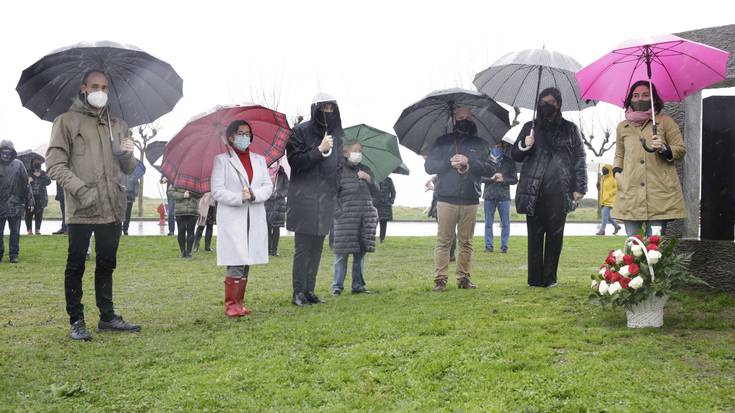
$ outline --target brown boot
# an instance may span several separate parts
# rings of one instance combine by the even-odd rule
[[[457,287],[461,289],[475,289],[477,286],[471,283],[469,278],[468,277],[464,277],[457,280]]]
[[[241,279],[232,277],[226,277],[224,282],[225,286],[225,301],[224,305],[225,309],[225,315],[228,317],[240,317],[246,314],[242,306],[242,299],[244,292],[244,287],[245,281]]]
[[[447,280],[445,279],[441,279],[439,280],[435,280],[435,286],[433,289],[433,291],[438,292],[443,292],[446,290],[446,286]]]

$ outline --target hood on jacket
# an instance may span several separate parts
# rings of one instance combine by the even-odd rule
[[[342,131],[341,118],[339,107],[335,98],[329,94],[323,93],[319,93],[313,97],[311,108],[311,117],[312,125],[321,133],[325,132],[325,128],[330,135]],[[325,125],[325,121],[323,117],[320,116],[322,107],[327,103],[331,103],[335,107],[334,112],[336,115],[334,120],[329,125]]]
[[[11,161],[15,159],[16,159],[17,153],[12,142],[12,141],[5,139],[7,140],[2,140],[0,143],[0,150],[6,149],[10,149],[12,153],[12,156]]]
[[[601,169],[600,170],[600,174],[602,174],[602,168],[607,168],[608,172],[607,176],[612,177],[613,171],[613,165],[609,164],[603,164]],[[603,176],[605,176],[604,174]]]
[[[79,96],[75,96],[69,109],[69,111],[76,112],[89,116],[96,117],[102,120],[107,121],[107,106],[98,112],[87,105],[81,100]]]

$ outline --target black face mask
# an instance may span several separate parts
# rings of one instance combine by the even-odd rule
[[[538,109],[540,114],[543,119],[550,120],[554,118],[558,112],[558,108],[554,105],[546,102],[541,102]]]
[[[475,126],[473,121],[466,119],[461,120],[455,121],[455,125],[454,130],[461,134],[468,134],[473,130],[474,126]]]
[[[605,175],[606,175],[610,172],[609,171],[607,168],[603,168],[602,170],[602,174]]]
[[[635,112],[645,112],[651,109],[651,101],[649,100],[641,100],[637,101],[631,101],[631,106]]]

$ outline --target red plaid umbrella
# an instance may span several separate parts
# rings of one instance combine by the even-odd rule
[[[164,175],[174,187],[200,193],[210,192],[210,179],[214,158],[228,150],[225,134],[227,126],[235,120],[243,120],[248,122],[252,129],[253,139],[250,148],[253,152],[265,156],[268,166],[284,155],[285,147],[291,132],[285,114],[257,105],[250,106],[219,106],[211,111],[196,117],[187,124],[165,147],[161,169]]]

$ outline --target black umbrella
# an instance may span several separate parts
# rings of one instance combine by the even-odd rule
[[[401,144],[418,154],[424,154],[430,149],[437,138],[448,133],[452,130],[452,122],[453,112],[456,108],[463,107],[469,108],[472,112],[474,121],[478,129],[477,136],[486,140],[492,144],[499,142],[510,128],[509,116],[508,112],[488,96],[483,93],[456,88],[433,92],[404,110],[394,125],[394,129]]]
[[[156,141],[147,145],[145,152],[145,156],[148,161],[155,169],[160,171],[160,166],[154,164],[162,157],[164,152],[165,146],[168,142],[164,141]]]
[[[152,122],[161,116],[171,111],[182,96],[183,81],[169,64],[158,59],[133,46],[106,41],[91,43],[82,43],[57,50],[44,57],[23,71],[16,88],[23,105],[44,120],[51,121],[69,109],[74,97],[78,96],[84,74],[89,70],[98,69],[108,74],[110,83],[108,105],[110,112],[126,121],[130,127]]]
[[[41,161],[41,163],[45,163],[45,158],[41,155],[34,151],[29,149],[30,150],[25,150],[17,153],[17,159],[21,160],[29,174],[32,170],[32,165],[33,161],[37,159]]]

